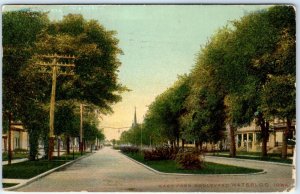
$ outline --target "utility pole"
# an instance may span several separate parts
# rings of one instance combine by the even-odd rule
[[[55,105],[56,85],[56,81],[58,76],[61,75],[66,76],[70,76],[74,75],[74,74],[73,70],[75,66],[74,64],[60,63],[59,62],[60,59],[70,60],[74,60],[76,58],[73,56],[60,56],[56,54],[52,55],[41,55],[40,57],[44,58],[45,59],[50,60],[50,62],[37,63],[38,66],[42,67],[40,71],[40,73],[52,74],[52,86],[51,93],[50,106],[49,117],[50,115],[49,124],[49,129],[50,127],[49,134],[49,141],[48,160],[52,160],[54,148],[54,137],[55,139],[54,132],[54,119]],[[52,72],[48,70],[51,68]]]
[[[83,105],[81,102],[80,107],[80,141],[79,146],[80,144],[80,151],[82,156],[83,152]]]
[[[141,153],[142,151],[142,126],[140,126],[141,128]]]
[[[9,165],[11,164],[12,156],[11,139],[12,121],[13,117],[12,119],[13,116],[11,112],[9,112],[9,120],[8,135],[8,165]]]

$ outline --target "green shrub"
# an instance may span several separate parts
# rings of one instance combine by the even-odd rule
[[[28,153],[28,150],[19,148],[17,148],[12,151],[15,153]]]
[[[176,163],[181,167],[179,168],[188,169],[201,169],[203,166],[204,160],[201,154],[200,154],[196,152],[192,152],[188,151],[190,152],[181,152],[177,153],[176,158]]]
[[[177,148],[172,147],[168,146],[160,146],[162,147],[157,147],[153,149],[143,151],[145,161],[146,160],[174,160],[176,157],[177,152],[178,154],[179,149]]]
[[[120,148],[121,152],[126,153],[137,153],[139,150],[139,148],[135,146],[120,146]]]

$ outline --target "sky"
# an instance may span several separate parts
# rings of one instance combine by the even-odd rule
[[[132,91],[122,94],[123,100],[113,106],[114,113],[110,115],[102,115],[100,127],[104,129],[105,136],[109,140],[114,139],[118,139],[122,131],[127,130],[132,124],[134,113],[134,108],[136,107],[138,123],[141,123],[149,105],[153,102],[156,96],[163,92],[177,80],[178,75],[189,73],[195,64],[196,58],[201,49],[209,40],[212,35],[219,29],[227,25],[230,21],[237,20],[251,12],[267,8],[270,6],[258,5],[83,5],[57,5],[13,5],[9,6],[4,6],[3,11],[30,8],[33,10],[48,11],[50,20],[61,20],[63,16],[71,13],[82,14],[86,20],[95,19],[108,30],[113,30],[117,32],[116,36],[119,40],[119,46],[125,54],[120,56],[120,60],[122,64],[119,70],[119,81],[124,85],[128,87]]]

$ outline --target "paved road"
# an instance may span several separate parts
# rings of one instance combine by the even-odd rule
[[[90,191],[88,192],[101,191],[166,191],[221,191],[246,191],[250,192],[261,191],[284,191],[293,184],[292,173],[292,167],[281,165],[264,163],[252,161],[248,162],[232,159],[210,157],[206,157],[206,161],[217,161],[220,163],[232,163],[241,166],[246,166],[254,168],[265,169],[268,173],[255,175],[194,175],[190,176],[174,175],[161,175],[149,170],[129,159],[117,151],[110,148],[104,148],[96,153],[75,163],[63,170],[53,173],[18,190],[19,191],[40,191],[44,192],[51,191]]]

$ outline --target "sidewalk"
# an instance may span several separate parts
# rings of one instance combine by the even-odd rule
[[[27,158],[24,158],[20,159],[14,159],[10,162],[13,163],[11,164],[23,162],[29,160]],[[8,163],[8,161],[2,161],[2,166],[5,165],[9,164]]]
[[[24,162],[28,160],[28,158],[24,158],[20,159],[13,159],[11,162],[12,164],[17,163]],[[63,156],[66,152],[65,150],[61,150],[60,155],[61,156]],[[2,166],[5,165],[9,164],[8,163],[8,161],[2,161]],[[40,160],[43,156],[43,154],[39,154],[38,157]],[[53,151],[53,156],[57,156],[57,151],[55,151],[54,153]]]
[[[6,178],[2,179],[2,183],[16,183],[17,184],[24,183],[29,180],[27,179],[4,179]]]
[[[238,156],[233,158],[233,159],[237,159],[252,160],[260,161],[264,162],[279,163],[284,164],[288,164],[292,165],[290,163],[280,162],[281,161],[265,160],[256,160],[261,158],[261,156],[255,155],[239,154],[240,155],[236,155]],[[206,153],[206,156],[220,157],[224,157],[229,158],[229,154],[227,153],[215,153],[217,154],[210,153]],[[293,157],[288,157],[287,159],[293,160]],[[281,158],[271,157],[274,159],[279,159]]]

